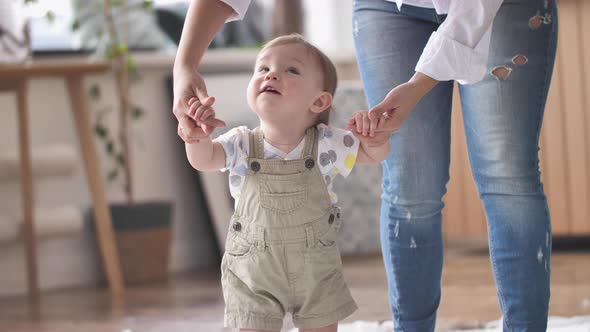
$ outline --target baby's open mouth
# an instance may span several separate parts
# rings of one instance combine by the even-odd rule
[[[263,89],[261,93],[270,93],[274,94],[281,95],[281,93],[279,91],[272,87],[269,86],[264,88]]]

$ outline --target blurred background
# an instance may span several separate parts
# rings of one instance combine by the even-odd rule
[[[90,60],[109,64],[107,39],[104,34],[101,0],[49,0],[25,1],[1,0],[0,9],[1,69],[15,66],[13,71],[0,77],[0,225],[0,331],[65,331],[76,321],[86,329],[156,331],[173,328],[184,331],[220,331],[224,305],[217,279],[225,235],[233,209],[226,173],[201,173],[192,169],[186,160],[183,143],[176,134],[177,123],[172,113],[172,65],[188,5],[186,0],[135,1],[139,9],[115,20],[115,27],[126,26],[133,71],[129,79],[130,117],[128,151],[122,149],[117,130],[125,126],[119,116],[120,85],[111,70],[82,75],[91,130],[96,146],[100,176],[108,203],[114,206],[142,205],[142,211],[134,215],[113,211],[113,229],[128,299],[113,303],[100,257],[92,199],[81,151],[87,148],[78,135],[65,74],[29,76],[25,94],[32,165],[33,213],[39,293],[31,303],[26,249],[26,205],[23,200],[19,104],[13,90],[5,88],[20,71],[22,61],[57,65],[64,70],[69,64]],[[559,48],[541,136],[541,165],[553,223],[555,260],[552,314],[567,316],[590,315],[590,115],[590,22],[590,3],[582,0],[560,0]],[[256,116],[247,107],[245,92],[259,47],[274,36],[297,31],[328,54],[337,66],[339,80],[332,125],[343,126],[353,112],[367,107],[358,72],[352,39],[352,0],[292,1],[254,0],[243,21],[227,23],[215,38],[199,66],[211,95],[216,97],[216,112],[229,126],[215,131],[215,137],[238,125],[257,126]],[[455,90],[453,116],[451,178],[445,198],[444,227],[447,255],[443,285],[445,293],[440,316],[449,328],[472,326],[500,317],[487,252],[485,216],[472,179],[466,148],[458,94]],[[344,258],[346,276],[362,309],[352,319],[389,320],[385,278],[380,256],[379,219],[381,166],[366,166],[334,184],[345,218],[339,241]],[[28,43],[15,43],[10,36]]]

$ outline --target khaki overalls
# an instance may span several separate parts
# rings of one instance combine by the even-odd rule
[[[258,128],[250,133],[249,167],[236,210],[232,218],[221,265],[223,293],[226,306],[224,322],[227,327],[274,330],[280,330],[286,312],[292,312],[294,325],[300,328],[318,328],[338,322],[353,313],[357,308],[343,279],[341,258],[336,243],[337,232],[341,221],[339,209],[332,207],[327,189],[316,162],[318,140],[316,127],[311,127],[306,132],[302,159],[292,160],[264,160],[264,143],[262,133]]]

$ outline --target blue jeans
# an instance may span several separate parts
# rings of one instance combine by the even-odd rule
[[[557,33],[557,8],[554,0],[505,0],[494,21],[487,74],[478,84],[459,86],[471,169],[487,216],[490,254],[505,331],[546,331],[550,290],[551,224],[539,169],[538,140],[555,57]],[[445,81],[440,83],[419,102],[398,131],[391,135],[391,151],[383,166],[381,222],[381,244],[388,280],[390,302],[396,331],[433,331],[441,295],[441,276],[443,263],[442,200],[449,177],[451,109],[453,82]],[[410,79],[427,40],[445,18],[431,9],[403,5],[400,12],[394,3],[381,0],[355,0],[353,11],[353,30],[358,62],[369,106],[377,105],[392,88]],[[505,79],[497,78],[503,73],[492,74],[497,67],[504,68]]]

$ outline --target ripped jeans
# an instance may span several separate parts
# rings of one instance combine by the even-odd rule
[[[490,254],[505,331],[546,331],[550,288],[551,225],[546,199],[540,177],[538,150],[539,135],[555,57],[557,36],[557,10],[555,0],[505,0],[494,21],[487,74],[478,84],[460,86],[464,124],[472,172],[486,212]],[[448,81],[440,83],[420,101],[399,130],[391,135],[391,151],[383,166],[381,225],[381,245],[388,279],[390,303],[396,331],[434,331],[437,310],[441,295],[441,276],[443,263],[442,200],[449,178],[451,110],[453,82]],[[355,0],[353,11],[353,30],[359,67],[370,107],[379,103],[392,88],[408,80],[414,73],[414,68],[429,37],[444,19],[432,9],[403,5],[400,13],[395,3],[382,0]]]

